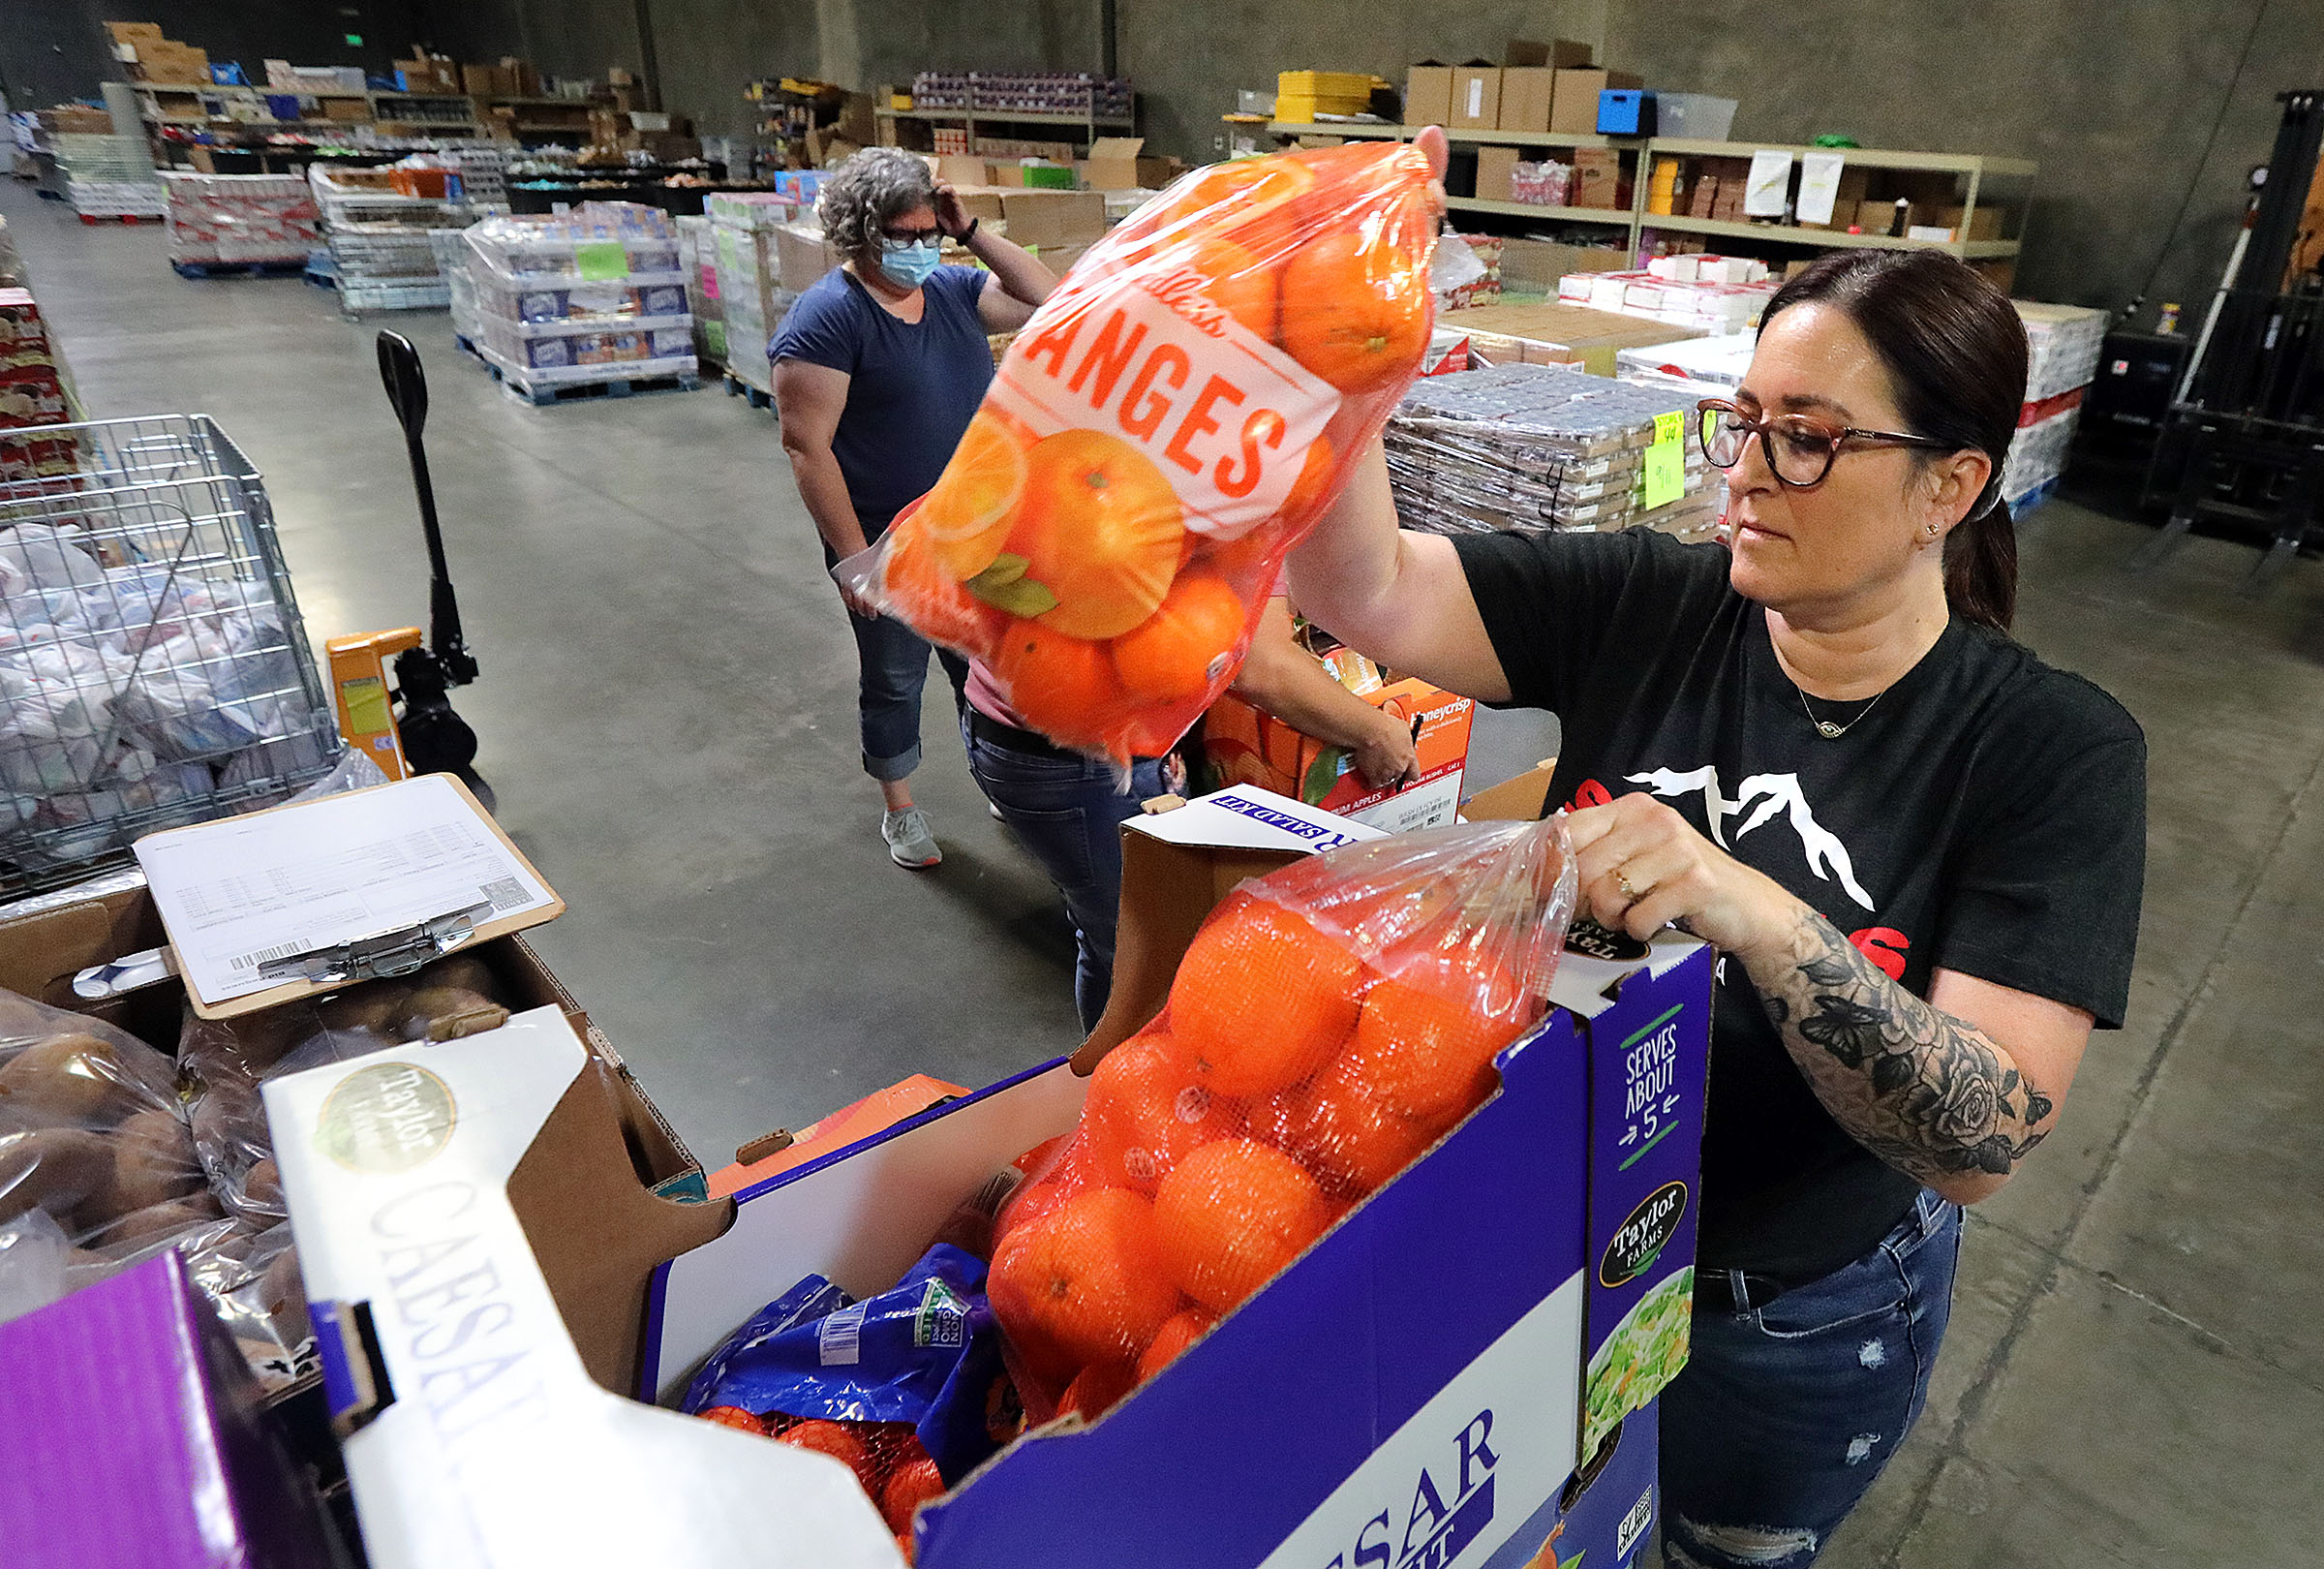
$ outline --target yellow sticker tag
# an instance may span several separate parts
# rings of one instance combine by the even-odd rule
[[[392,728],[393,721],[386,686],[381,678],[363,677],[344,683],[342,690],[346,699],[348,723],[357,737],[387,732]]]
[[[1649,510],[1678,500],[1684,490],[1684,456],[1681,443],[1682,415],[1676,412],[1656,415],[1654,441],[1645,453],[1643,468],[1644,506]]]

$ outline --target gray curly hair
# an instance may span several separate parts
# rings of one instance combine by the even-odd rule
[[[934,181],[924,159],[898,147],[871,147],[858,151],[843,162],[821,186],[815,209],[829,242],[843,257],[857,257],[878,250],[883,226],[915,208],[934,205]]]

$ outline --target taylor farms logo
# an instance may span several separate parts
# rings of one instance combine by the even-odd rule
[[[1576,919],[1570,929],[1564,943],[1567,950],[1589,957],[1613,962],[1629,962],[1644,957],[1649,951],[1647,944],[1584,917]]]
[[[1618,1287],[1644,1272],[1674,1234],[1686,1210],[1688,1191],[1685,1182],[1673,1181],[1657,1188],[1630,1215],[1614,1234],[1602,1258],[1599,1280],[1606,1288]]]
[[[449,1141],[458,1118],[452,1093],[444,1081],[422,1067],[393,1062],[360,1068],[347,1077],[325,1097],[318,1120],[317,1144],[323,1154],[348,1170],[369,1174],[390,1174],[408,1171],[436,1156]]]
[[[1379,1511],[1361,1523],[1351,1544],[1329,1559],[1326,1569],[1450,1569],[1493,1521],[1493,1469],[1499,1461],[1488,1443],[1494,1413],[1485,1408],[1469,1421],[1445,1447],[1435,1464],[1422,1466],[1408,1487],[1400,1487]]]

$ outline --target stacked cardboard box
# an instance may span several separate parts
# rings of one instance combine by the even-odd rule
[[[1719,491],[1697,446],[1686,439],[1694,401],[1685,394],[1611,381],[1562,367],[1518,364],[1420,381],[1391,418],[1387,438],[1388,463],[1400,517],[1409,526],[1437,532],[1613,530],[1643,524],[1692,539],[1708,538],[1719,515]],[[1648,453],[1659,438],[1679,446],[1680,494],[1650,508],[1645,495]]]
[[[1749,331],[1654,346],[1624,349],[1616,354],[1617,380],[1682,392],[1700,398],[1725,396],[1742,384],[1757,344],[1757,332]]]
[[[1736,331],[1756,323],[1761,309],[1780,285],[1766,275],[1765,265],[1752,259],[1688,256],[1656,258],[1647,269],[1576,273],[1559,279],[1559,297],[1564,302],[1716,333]]]
[[[168,233],[172,263],[302,262],[317,243],[319,212],[306,178],[290,174],[214,174],[170,172],[162,176],[168,192]]]
[[[0,433],[72,422],[78,417],[67,369],[32,293],[23,288],[0,289]],[[51,477],[75,472],[76,447],[73,440],[14,437],[0,444],[0,481]]]
[[[2004,468],[2003,494],[2013,508],[2039,498],[2034,494],[2063,475],[2072,441],[2085,389],[2095,381],[2108,317],[2100,310],[2012,300],[2026,329],[2031,350],[2026,400]]]
[[[1593,374],[1612,378],[1616,352],[1625,348],[1654,345],[1704,335],[1700,328],[1671,324],[1553,300],[1538,304],[1511,303],[1446,313],[1438,320],[1441,327],[1461,331],[1483,344],[1505,339],[1520,344],[1524,362],[1549,364],[1576,363]],[[1488,353],[1486,357],[1498,363],[1509,363],[1509,355]]]
[[[776,329],[798,296],[833,265],[821,230],[798,204],[775,195],[753,193],[747,196],[713,196],[710,205],[712,254],[726,349],[727,371],[747,385],[771,395],[772,385],[768,347]]]
[[[126,66],[133,80],[166,84],[211,84],[211,75],[206,51],[168,39],[159,24],[139,22],[106,22],[115,58]]]

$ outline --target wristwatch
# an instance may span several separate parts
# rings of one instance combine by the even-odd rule
[[[958,243],[964,246],[970,242],[977,231],[981,223],[981,217],[972,217],[967,227],[958,234],[951,236]]]

